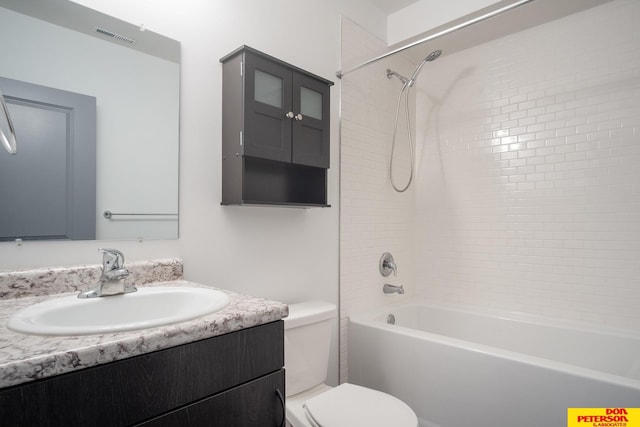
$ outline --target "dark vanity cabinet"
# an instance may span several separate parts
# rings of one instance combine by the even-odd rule
[[[129,425],[152,426],[190,426],[279,427],[284,425],[284,333],[282,320],[227,334],[61,375],[0,390],[0,426],[122,426]]]
[[[222,205],[239,204],[327,206],[327,171],[329,167],[330,145],[330,87],[333,83],[249,47],[243,46],[220,60],[223,65],[222,146]]]

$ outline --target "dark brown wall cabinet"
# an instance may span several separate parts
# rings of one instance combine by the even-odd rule
[[[222,148],[222,205],[239,204],[327,206],[327,170],[329,166],[330,144],[330,87],[333,83],[249,47],[243,46],[219,60],[223,65]]]
[[[284,425],[284,333],[282,320],[267,324],[171,348],[0,390],[0,424],[8,426],[66,426],[123,426],[127,425],[168,426],[280,427]]]

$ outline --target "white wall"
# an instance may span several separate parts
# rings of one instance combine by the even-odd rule
[[[420,268],[416,272],[419,294],[431,299],[600,323],[637,330],[640,322],[640,152],[640,32],[637,23],[640,18],[640,3],[630,0],[617,1],[437,60],[422,72],[425,77],[418,81],[419,142],[423,150],[417,187],[415,248]]]
[[[113,242],[108,244],[123,250],[129,259],[144,259],[162,256],[178,256],[183,257],[187,279],[264,297],[290,302],[318,298],[338,303],[338,253],[339,171],[338,114],[340,83],[334,76],[340,65],[340,13],[358,14],[363,22],[376,23],[384,29],[384,18],[355,1],[279,1],[246,0],[223,2],[206,0],[166,1],[122,0],[84,0],[77,2],[182,41],[182,57],[180,179],[180,239],[176,241],[152,242]],[[336,82],[332,90],[331,115],[331,167],[329,175],[329,202],[332,208],[302,210],[296,209],[249,207],[221,207],[221,152],[221,66],[218,59],[242,44],[246,44]],[[10,244],[0,244],[0,268],[100,262],[96,250],[104,242],[32,243],[20,247]],[[333,341],[332,383],[337,381],[337,334]]]

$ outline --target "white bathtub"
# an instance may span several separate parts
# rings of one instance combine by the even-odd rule
[[[640,335],[568,322],[552,322],[521,315],[506,315],[428,304],[418,301],[370,315],[351,318],[349,323],[348,358],[349,382],[373,388],[395,395],[409,404],[419,417],[421,427],[490,427],[559,427],[567,425],[567,407],[594,408],[640,407]],[[395,315],[396,325],[387,324],[388,313]]]

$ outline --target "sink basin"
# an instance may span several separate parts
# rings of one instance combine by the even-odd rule
[[[186,287],[140,287],[137,292],[120,295],[87,299],[80,299],[75,295],[55,298],[26,307],[12,315],[6,325],[10,329],[19,332],[42,335],[86,335],[118,332],[142,329],[171,324],[189,320],[221,310],[229,304],[229,297],[223,292],[211,288]]]

